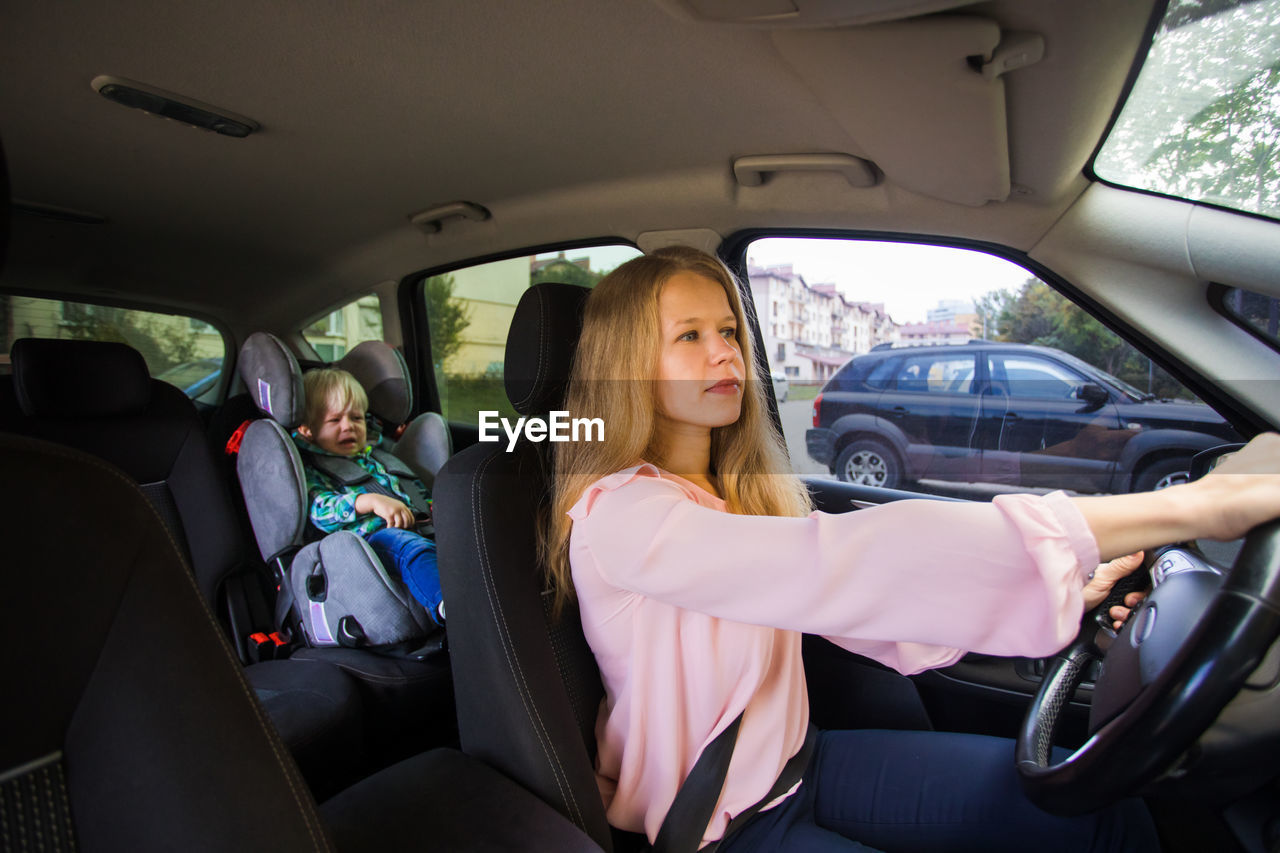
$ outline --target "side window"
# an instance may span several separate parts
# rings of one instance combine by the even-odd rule
[[[506,338],[516,304],[527,287],[540,282],[563,282],[591,287],[618,265],[640,254],[633,246],[608,245],[521,256],[457,269],[423,278],[421,283],[428,319],[432,360],[446,420],[472,424],[478,423],[480,411],[493,410],[511,418],[516,416],[506,397],[503,379]]]
[[[319,318],[304,328],[302,334],[323,361],[332,362],[342,358],[355,345],[368,340],[384,340],[383,327],[380,301],[375,294],[366,294]]]
[[[1050,360],[1036,357],[1014,356],[991,356],[988,363],[993,386],[1016,398],[1073,399],[1079,387],[1088,381],[1082,376]]]
[[[793,470],[803,475],[982,500],[1004,492],[1063,489],[1084,495],[1159,488],[1185,479],[1192,455],[1204,448],[1241,439],[1230,425],[1164,371],[1024,267],[986,252],[905,242],[778,237],[757,239],[747,248],[747,274],[772,372],[786,371],[791,383],[779,411]],[[1228,296],[1224,305],[1256,327],[1274,330],[1278,313],[1270,301]]]
[[[0,335],[3,345],[0,357],[0,372],[8,372],[10,352],[14,341],[21,338],[69,339],[123,342],[141,353],[152,376],[182,389],[191,398],[212,402],[222,386],[222,367],[226,353],[226,341],[214,327],[197,319],[179,315],[69,301],[0,294]]]
[[[895,381],[896,390],[922,392],[938,394],[967,394],[971,392],[975,361],[972,355],[954,357],[946,356],[914,356],[903,359]]]
[[[873,365],[867,375],[866,384],[872,388],[879,389],[885,389],[892,379],[900,362],[899,358],[883,358]]]

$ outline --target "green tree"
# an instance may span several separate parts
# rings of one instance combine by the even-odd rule
[[[996,322],[997,332],[988,336],[995,340],[1038,345],[1061,350],[1158,397],[1190,397],[1182,385],[1094,318],[1038,279],[1029,279],[1014,293],[989,294],[978,301],[980,306],[990,296],[989,304],[998,303],[1002,306]]]
[[[433,362],[440,367],[458,351],[462,343],[461,334],[471,324],[467,309],[458,298],[454,297],[455,280],[451,274],[428,277],[424,283],[424,290]]]
[[[1280,209],[1280,97],[1280,63],[1274,63],[1236,85],[1196,113],[1179,129],[1154,150],[1146,165],[1172,176],[1178,176],[1182,194],[1214,200],[1252,199],[1253,209],[1268,211]]]
[[[152,376],[177,365],[192,360],[196,346],[196,336],[185,319],[120,308],[101,306],[81,306],[77,305],[81,312],[80,316],[67,325],[71,337],[77,339],[122,342],[141,352]]]
[[[530,285],[545,282],[558,282],[578,285],[591,288],[602,279],[605,273],[590,270],[565,259],[557,259],[530,274]]]
[[[981,296],[974,300],[975,310],[977,315],[975,335],[985,339],[997,339],[1001,331],[1000,318],[1015,296],[1013,292],[1005,290],[993,290]]]

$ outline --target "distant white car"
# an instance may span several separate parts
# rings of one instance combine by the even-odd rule
[[[775,397],[779,403],[787,401],[789,387],[789,381],[785,374],[774,372],[771,375]]]

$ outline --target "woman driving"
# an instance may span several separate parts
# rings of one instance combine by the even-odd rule
[[[1151,493],[1100,497],[1002,495],[988,504],[905,501],[836,516],[814,511],[770,424],[736,282],[719,260],[692,248],[670,247],[623,264],[598,284],[588,300],[566,405],[574,416],[603,418],[604,441],[559,444],[546,558],[559,602],[574,596],[606,689],[597,724],[597,775],[611,824],[655,838],[683,782],[705,747],[742,716],[724,786],[701,841],[724,850],[1154,850],[1158,847],[1149,816],[1137,799],[1077,819],[1051,816],[1025,800],[1016,779],[1011,741],[969,734],[897,731],[829,731],[818,734],[801,782],[767,798],[785,764],[805,745],[808,711],[801,651],[801,632],[815,634],[906,674],[949,665],[967,652],[1028,657],[1050,656],[1076,637],[1083,613],[1101,603],[1116,580],[1140,566],[1140,549],[1201,537],[1229,539],[1280,513],[1280,476],[1243,476],[1242,472],[1280,470],[1280,437],[1265,434],[1201,481]],[[733,818],[755,806],[761,809],[724,838]],[[1129,610],[1117,606],[1109,615],[1118,622]]]

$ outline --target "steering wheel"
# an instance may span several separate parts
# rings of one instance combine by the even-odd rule
[[[1280,634],[1280,521],[1272,521],[1251,530],[1230,572],[1215,568],[1193,551],[1175,548],[1157,552],[1152,567],[1154,589],[1112,640],[1107,632],[1079,641],[1052,659],[1019,733],[1015,758],[1020,780],[1028,797],[1045,811],[1070,816],[1095,810],[1133,793],[1169,770],[1209,727],[1246,682]],[[1094,660],[1104,661],[1094,689],[1087,741],[1065,760],[1050,764],[1054,730],[1064,707]]]

